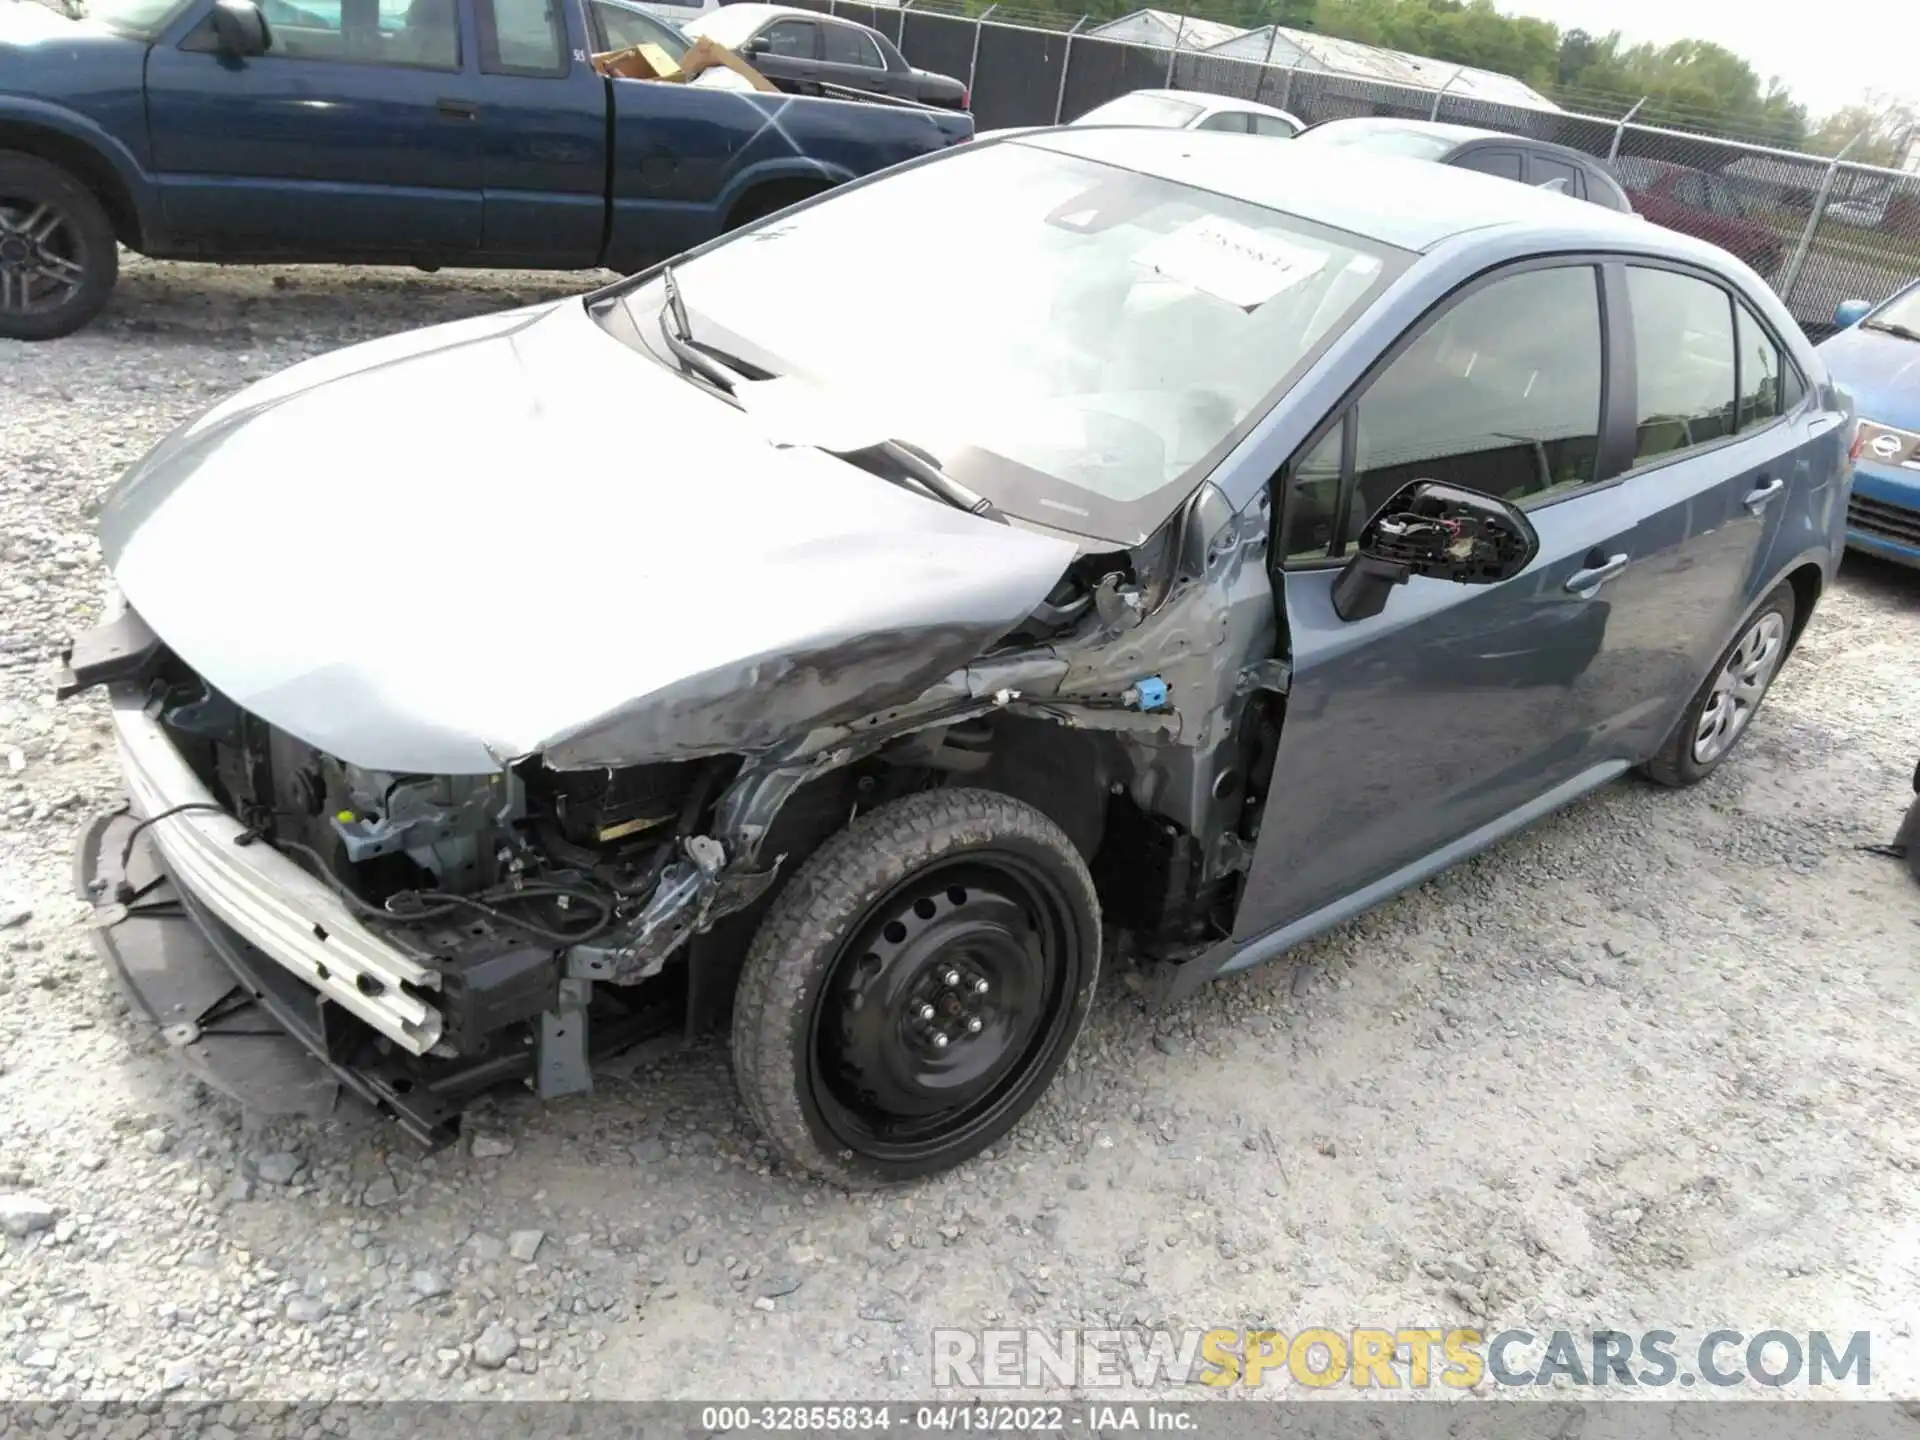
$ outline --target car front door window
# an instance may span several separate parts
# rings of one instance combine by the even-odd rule
[[[815,43],[816,25],[807,21],[783,20],[770,25],[761,35],[762,47],[765,54],[776,57],[791,59],[814,59],[816,51]]]
[[[456,70],[461,66],[460,33],[456,0],[383,0],[371,10],[343,4],[341,0],[267,0],[261,9],[268,22],[270,57]]]
[[[1600,434],[1603,356],[1597,271],[1589,265],[1573,265],[1523,271],[1486,284],[1440,315],[1374,380],[1356,406],[1351,467],[1343,467],[1341,517],[1328,513],[1326,474],[1339,453],[1324,440],[1298,467],[1282,552],[1290,557],[1347,554],[1365,524],[1401,487],[1417,479],[1435,479],[1521,503],[1586,484],[1595,478]]]
[[[1638,381],[1636,463],[1642,463],[1723,438],[1732,432],[1736,403],[1732,298],[1716,284],[1675,271],[1631,265],[1626,272],[1632,313]]]

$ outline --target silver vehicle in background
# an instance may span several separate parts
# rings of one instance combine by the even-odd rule
[[[1074,126],[1136,126],[1259,134],[1289,139],[1305,128],[1305,122],[1285,110],[1236,97],[1187,90],[1143,89],[1127,93],[1098,106],[1071,122]]]

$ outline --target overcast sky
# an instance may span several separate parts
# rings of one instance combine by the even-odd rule
[[[1549,19],[1565,29],[1582,28],[1598,35],[1617,29],[1631,41],[1664,43],[1683,38],[1709,39],[1743,56],[1763,78],[1778,74],[1815,117],[1852,103],[1869,89],[1920,102],[1920,0],[1659,0],[1496,0],[1499,9]]]

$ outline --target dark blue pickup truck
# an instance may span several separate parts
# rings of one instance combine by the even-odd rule
[[[0,0],[0,337],[46,339],[81,327],[103,307],[117,275],[117,243],[158,259],[637,269],[831,185],[972,137],[972,117],[957,112],[602,76],[589,59],[606,41],[601,19],[580,0],[88,0],[79,19],[30,0]]]

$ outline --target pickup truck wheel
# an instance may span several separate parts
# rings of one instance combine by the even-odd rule
[[[927,791],[882,806],[828,840],[780,892],[751,945],[735,999],[732,1058],[742,1099],[763,1133],[788,1162],[848,1188],[866,1188],[942,1171],[980,1152],[1010,1131],[1041,1096],[1080,1031],[1094,994],[1101,926],[1091,877],[1068,837],[1038,810],[1013,798],[977,788]]]
[[[35,156],[0,152],[0,337],[30,341],[55,338],[75,331],[93,319],[104,306],[117,278],[118,254],[113,225],[94,194],[68,172]]]
[[[1747,619],[1689,705],[1661,751],[1641,768],[1648,777],[1664,786],[1679,787],[1698,783],[1720,766],[1744,733],[1766,694],[1786,654],[1795,619],[1796,601],[1792,585],[1783,583],[1774,589]]]

